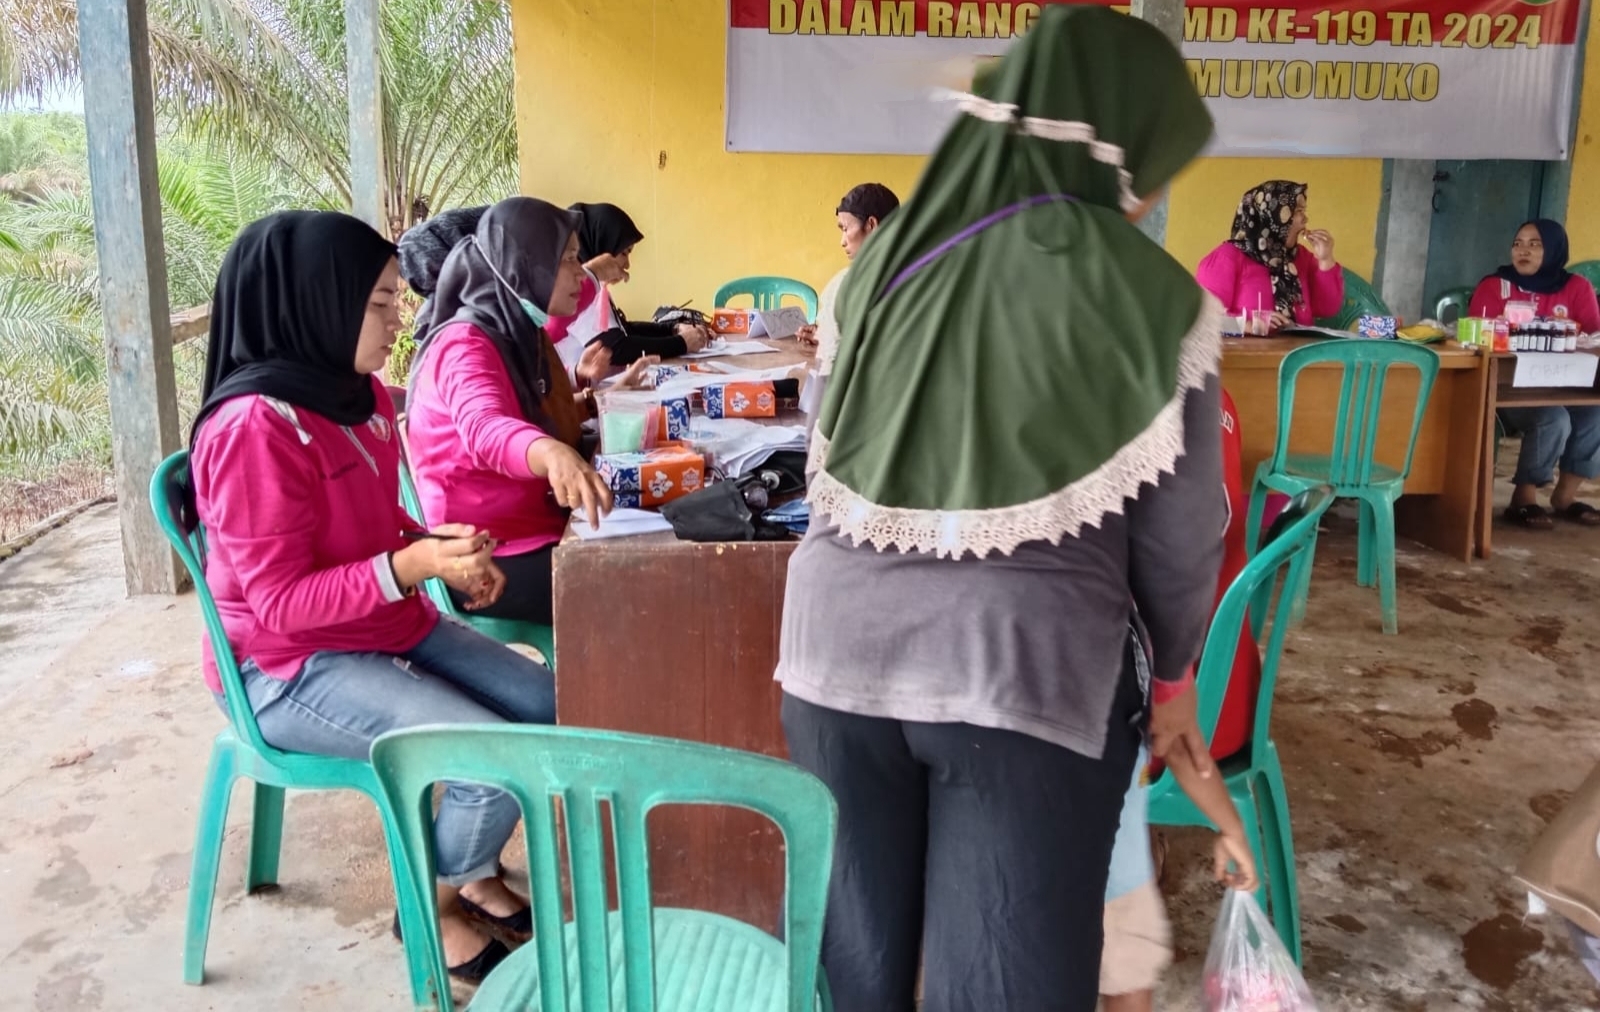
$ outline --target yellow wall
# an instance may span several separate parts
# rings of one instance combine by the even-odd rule
[[[1600,46],[1600,4],[1591,4],[1587,48],[1580,99],[1580,112],[1575,139],[1566,224],[1571,242],[1571,261],[1576,262],[1600,258],[1600,145],[1596,145],[1596,135],[1600,133],[1600,66],[1596,65],[1595,53]]]
[[[859,181],[881,181],[905,197],[921,169],[921,157],[730,154],[723,149],[726,4],[717,0],[511,0],[517,67],[516,98],[523,192],[560,203],[610,201],[627,209],[647,237],[634,256],[634,281],[618,293],[625,309],[637,317],[662,304],[688,300],[706,309],[719,283],[745,274],[778,274],[804,279],[819,289],[844,263],[832,214],[840,196]],[[1378,160],[1262,160],[1210,159],[1191,168],[1174,186],[1168,248],[1190,268],[1226,235],[1238,195],[1265,178],[1293,178],[1311,183],[1312,222],[1333,232],[1342,262],[1370,278],[1381,172]]]

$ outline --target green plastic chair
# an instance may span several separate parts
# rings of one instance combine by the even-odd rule
[[[1224,594],[1214,614],[1197,669],[1198,722],[1208,742],[1212,739],[1225,697],[1243,624],[1248,616],[1257,643],[1270,614],[1270,633],[1265,647],[1251,739],[1245,749],[1219,764],[1224,782],[1246,828],[1261,882],[1257,897],[1272,918],[1276,931],[1298,964],[1302,953],[1297,881],[1291,824],[1280,758],[1270,732],[1271,706],[1296,590],[1313,563],[1318,523],[1335,498],[1333,488],[1323,485],[1298,494],[1275,522],[1267,546],[1246,565]],[[1169,768],[1150,786],[1148,819],[1152,825],[1203,826],[1216,829],[1182,791]]]
[[[373,743],[372,762],[400,834],[403,864],[420,895],[434,898],[433,783],[461,779],[501,788],[516,797],[523,811],[535,931],[533,941],[513,954],[482,983],[470,1007],[477,1012],[610,1012],[674,1012],[827,1012],[832,1006],[819,958],[837,817],[836,804],[824,783],[795,765],[765,756],[698,743],[609,731],[502,724],[411,729],[382,735]],[[750,925],[709,912],[652,907],[647,818],[658,805],[725,804],[755,811],[777,824],[785,839],[786,867],[783,942]],[[438,981],[447,973],[433,915],[403,927]],[[563,923],[562,854],[568,855],[573,921]],[[619,909],[608,912],[608,882],[614,882]]]
[[[1284,357],[1279,374],[1277,438],[1273,455],[1259,465],[1254,480],[1247,523],[1247,550],[1255,551],[1266,497],[1270,490],[1293,495],[1320,484],[1331,484],[1337,496],[1359,500],[1358,584],[1364,587],[1379,585],[1385,634],[1398,633],[1395,587],[1395,543],[1393,504],[1400,496],[1412,464],[1415,443],[1439,367],[1438,356],[1431,350],[1401,340],[1332,340],[1298,348]],[[1341,366],[1342,374],[1331,454],[1297,454],[1289,452],[1296,382],[1302,369],[1325,363]],[[1419,387],[1403,465],[1398,470],[1374,461],[1385,383],[1392,366],[1413,366],[1419,371]],[[1306,569],[1295,616],[1302,616],[1311,573]]]
[[[1583,277],[1596,287],[1600,289],[1600,260],[1591,260],[1568,266],[1568,271]]]
[[[1469,304],[1473,289],[1468,287],[1461,287],[1444,292],[1436,302],[1434,310],[1434,319],[1442,323],[1446,323],[1469,316],[1470,312]],[[1447,315],[1451,309],[1455,310],[1454,315]]]
[[[754,301],[755,308],[764,311],[772,311],[780,308],[784,297],[789,296],[799,299],[804,305],[808,322],[815,322],[819,306],[817,292],[810,286],[798,280],[772,276],[752,276],[728,282],[717,291],[714,302],[715,307],[727,307],[731,299],[749,295]]]
[[[502,644],[524,644],[538,649],[548,667],[554,673],[556,658],[553,627],[537,623],[479,615],[458,609],[443,581],[436,577],[423,582],[423,590],[441,613]],[[406,453],[402,451],[400,466],[401,505],[418,525],[426,526],[419,496],[410,473]]]
[[[1343,272],[1345,296],[1340,312],[1337,316],[1316,321],[1319,326],[1342,330],[1353,330],[1361,315],[1393,315],[1368,281],[1346,268]]]
[[[285,789],[310,790],[352,789],[366,795],[378,805],[401,914],[416,919],[418,908],[405,875],[397,828],[384,805],[373,767],[366,762],[278,750],[262,739],[214,600],[205,578],[206,536],[203,528],[185,532],[181,512],[191,480],[187,450],[171,455],[156,469],[149,492],[156,519],[194,581],[208,638],[224,690],[229,724],[214,740],[200,806],[190,880],[182,975],[187,984],[202,985],[211,915],[231,793],[235,780],[241,776],[254,782],[253,814],[245,883],[247,893],[277,884]],[[428,969],[419,963],[410,966],[413,995],[422,1003]]]

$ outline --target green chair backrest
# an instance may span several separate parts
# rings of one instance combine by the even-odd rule
[[[400,488],[402,505],[412,519],[425,528],[427,527],[420,501],[420,497],[410,474],[403,436],[402,437],[402,450],[399,470]],[[428,597],[443,614],[456,615],[458,610],[442,580],[434,578],[424,581],[423,588]]]
[[[152,507],[159,525],[192,578],[201,607],[203,621],[224,692],[226,708],[232,729],[237,737],[259,752],[273,754],[277,751],[266,744],[262,738],[243,686],[237,663],[205,577],[206,537],[203,526],[197,523],[193,530],[188,530],[183,518],[183,509],[193,483],[188,450],[181,450],[169,456],[158,466],[151,479],[150,492]]]
[[[715,307],[727,307],[730,299],[742,296],[749,296],[753,299],[755,308],[764,312],[779,309],[785,296],[795,297],[803,303],[809,322],[815,322],[818,310],[818,295],[812,287],[798,280],[772,276],[752,276],[728,282],[717,291],[714,302]]]
[[[1217,606],[1205,640],[1197,673],[1198,723],[1208,742],[1212,739],[1224,703],[1244,621],[1249,617],[1255,639],[1269,623],[1268,641],[1262,655],[1260,685],[1250,743],[1269,740],[1271,705],[1291,611],[1306,569],[1313,564],[1318,523],[1335,499],[1334,490],[1325,484],[1296,495],[1278,517],[1265,539],[1265,545],[1233,580]],[[1278,588],[1276,605],[1272,600],[1274,589]]]
[[[1568,266],[1569,272],[1583,277],[1596,287],[1600,289],[1600,260],[1591,260]]]
[[[1433,318],[1441,323],[1447,323],[1468,316],[1470,312],[1469,304],[1473,289],[1469,287],[1461,287],[1444,292],[1435,303]],[[1448,315],[1451,309],[1455,310],[1454,315]]]
[[[1390,310],[1367,281],[1347,268],[1343,270],[1345,297],[1338,316],[1317,321],[1319,325],[1342,330],[1353,330],[1359,317],[1363,315],[1392,315]]]
[[[388,733],[376,739],[370,756],[387,803],[398,825],[408,873],[422,895],[434,898],[433,783],[449,779],[501,788],[519,801],[524,818],[542,1009],[528,1012],[608,1011],[653,1012],[655,979],[671,969],[655,965],[647,832],[648,814],[659,805],[710,804],[743,807],[769,818],[784,834],[786,859],[784,937],[788,950],[789,1012],[812,1010],[838,810],[827,787],[810,773],[779,759],[704,744],[616,732],[560,727],[497,724],[422,728]],[[615,882],[624,951],[624,1000],[614,996],[609,945],[607,840],[615,850]],[[581,1002],[568,994],[561,861],[563,844],[568,855]],[[429,942],[436,981],[446,980],[442,949],[435,931]]]
[[[1284,470],[1289,451],[1297,377],[1304,368],[1331,362],[1342,367],[1329,477],[1335,488],[1370,484],[1386,382],[1391,366],[1414,366],[1420,373],[1418,392],[1400,478],[1409,476],[1416,439],[1439,367],[1439,358],[1431,349],[1399,340],[1352,339],[1325,341],[1303,346],[1287,354],[1280,365],[1278,431],[1270,467],[1276,471]]]

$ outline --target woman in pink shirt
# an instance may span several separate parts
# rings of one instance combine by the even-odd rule
[[[1334,238],[1325,230],[1308,230],[1307,184],[1278,180],[1263,183],[1243,195],[1235,217],[1231,237],[1200,262],[1195,279],[1222,302],[1227,313],[1235,317],[1260,309],[1272,310],[1272,331],[1296,325],[1311,325],[1315,319],[1337,316],[1344,300],[1343,270],[1333,256]]]
[[[553,678],[546,668],[462,626],[443,622],[416,586],[437,576],[470,597],[470,608],[492,603],[505,585],[485,533],[464,525],[443,526],[426,536],[398,506],[399,452],[392,405],[374,375],[385,363],[399,327],[395,247],[353,216],[326,212],[285,212],[258,221],[243,230],[223,262],[214,295],[204,404],[195,423],[191,461],[197,518],[208,530],[207,576],[261,734],[279,749],[366,760],[375,737],[393,729],[440,723],[550,723],[555,715]],[[499,879],[498,856],[521,815],[516,801],[495,788],[448,783],[435,823],[443,943],[452,975],[479,981],[509,953],[480,924],[526,933],[532,929],[528,905]],[[222,687],[207,649],[204,664],[208,686],[221,697]]]
[[[593,396],[576,393],[544,328],[550,316],[572,314],[585,276],[578,252],[580,215],[532,198],[516,197],[495,204],[482,217],[472,237],[457,245],[446,260],[431,301],[433,325],[416,353],[407,400],[407,428],[411,465],[425,515],[433,522],[463,523],[496,539],[495,559],[507,578],[505,595],[481,609],[487,615],[549,624],[552,620],[551,556],[566,527],[570,509],[581,507],[592,524],[611,508],[611,491],[581,453],[583,419],[593,413]]]
[[[1505,515],[1511,522],[1533,529],[1551,529],[1553,518],[1538,502],[1538,490],[1556,480],[1550,501],[1555,515],[1584,526],[1600,526],[1600,511],[1576,498],[1584,481],[1600,476],[1600,406],[1547,406],[1501,409],[1503,420],[1522,436],[1512,498]],[[1541,219],[1522,224],[1512,242],[1511,261],[1480,282],[1470,300],[1471,315],[1490,318],[1503,316],[1508,301],[1534,302],[1538,316],[1573,318],[1586,333],[1600,332],[1600,309],[1593,286],[1585,279],[1566,270],[1570,247],[1565,229],[1553,220]]]

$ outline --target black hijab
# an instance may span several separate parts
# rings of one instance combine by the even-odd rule
[[[450,323],[472,323],[489,335],[502,357],[525,419],[575,446],[582,418],[577,417],[566,372],[542,327],[537,326],[520,304],[524,298],[546,313],[569,237],[580,228],[580,216],[535,198],[513,197],[493,205],[482,216],[474,234],[452,251],[445,263],[432,299],[434,326],[417,349],[411,369],[414,377],[435,335]]]
[[[446,211],[407,230],[399,239],[398,250],[400,272],[410,288],[424,298],[424,303],[418,310],[414,319],[413,334],[418,341],[424,340],[432,322],[431,299],[447,256],[458,245],[473,234],[482,216],[488,210],[487,205]]]
[[[213,295],[203,403],[190,432],[198,433],[204,420],[225,400],[250,394],[273,397],[321,415],[343,426],[365,423],[377,409],[371,378],[355,370],[356,349],[372,290],[397,248],[363,221],[337,212],[288,211],[265,217],[244,228],[224,258]]]
[[[1572,275],[1565,269],[1569,259],[1569,241],[1567,233],[1562,225],[1550,219],[1538,219],[1523,223],[1517,231],[1532,224],[1539,233],[1543,248],[1543,259],[1537,271],[1531,275],[1521,275],[1512,264],[1501,265],[1496,272],[1498,276],[1528,292],[1539,294],[1550,294],[1560,291]]]
[[[645,238],[627,213],[615,205],[607,203],[588,204],[578,203],[570,206],[569,210],[583,215],[578,229],[580,244],[580,259],[586,263],[604,254],[619,255]]]

